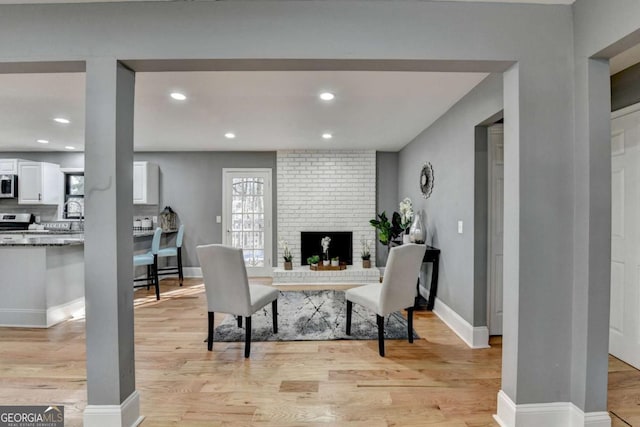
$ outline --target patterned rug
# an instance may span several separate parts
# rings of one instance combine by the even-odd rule
[[[271,304],[267,305],[252,316],[252,341],[316,341],[349,339],[360,340],[377,340],[376,317],[374,313],[356,304],[353,305],[351,337],[345,334],[346,318],[346,304],[344,291],[332,290],[312,291],[281,291],[278,300],[278,334],[273,334]],[[238,328],[236,318],[228,314],[223,321],[215,330],[214,341],[244,341],[244,328]],[[385,339],[407,339],[407,320],[397,312],[385,317]],[[420,337],[414,331],[414,338]]]

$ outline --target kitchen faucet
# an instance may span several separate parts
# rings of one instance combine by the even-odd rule
[[[79,202],[75,200],[69,200],[63,204],[63,213],[68,206],[72,204],[76,205],[79,208],[80,212],[80,216],[79,220],[80,226],[80,230],[84,231],[84,205]],[[68,211],[67,214],[67,218],[69,218],[68,215]]]

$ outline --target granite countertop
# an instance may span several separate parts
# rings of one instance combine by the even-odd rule
[[[25,246],[48,247],[74,245],[84,245],[84,236],[72,237],[60,237],[44,235],[25,237],[18,236],[7,237],[0,239],[0,247],[23,247]]]
[[[37,246],[55,246],[80,245],[84,244],[84,231],[54,230],[21,230],[19,231],[0,231],[0,235],[4,235],[0,239],[0,247]],[[142,231],[133,231],[133,238],[149,236],[153,236],[154,230],[144,230]],[[163,231],[164,234],[176,233],[178,229]]]

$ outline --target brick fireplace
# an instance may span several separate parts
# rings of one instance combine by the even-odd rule
[[[293,266],[300,266],[306,263],[306,258],[301,261],[301,232],[324,232],[328,230],[335,232],[352,232],[351,260],[354,265],[361,265],[360,253],[361,249],[360,241],[364,236],[371,244],[371,258],[375,260],[375,231],[368,221],[376,216],[376,153],[372,150],[337,150],[333,151],[313,150],[290,150],[277,152],[277,238],[286,240],[294,257]],[[282,248],[278,247],[278,267],[283,265]]]

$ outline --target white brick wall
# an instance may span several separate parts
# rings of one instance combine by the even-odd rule
[[[371,259],[375,261],[375,231],[368,221],[376,216],[376,151],[333,151],[311,150],[277,151],[277,184],[278,204],[277,208],[278,222],[277,238],[287,240],[294,258],[294,266],[300,266],[300,231],[353,231],[353,264],[360,263],[361,238],[365,236],[369,241],[372,254]],[[278,265],[283,266],[282,249],[278,246]]]

